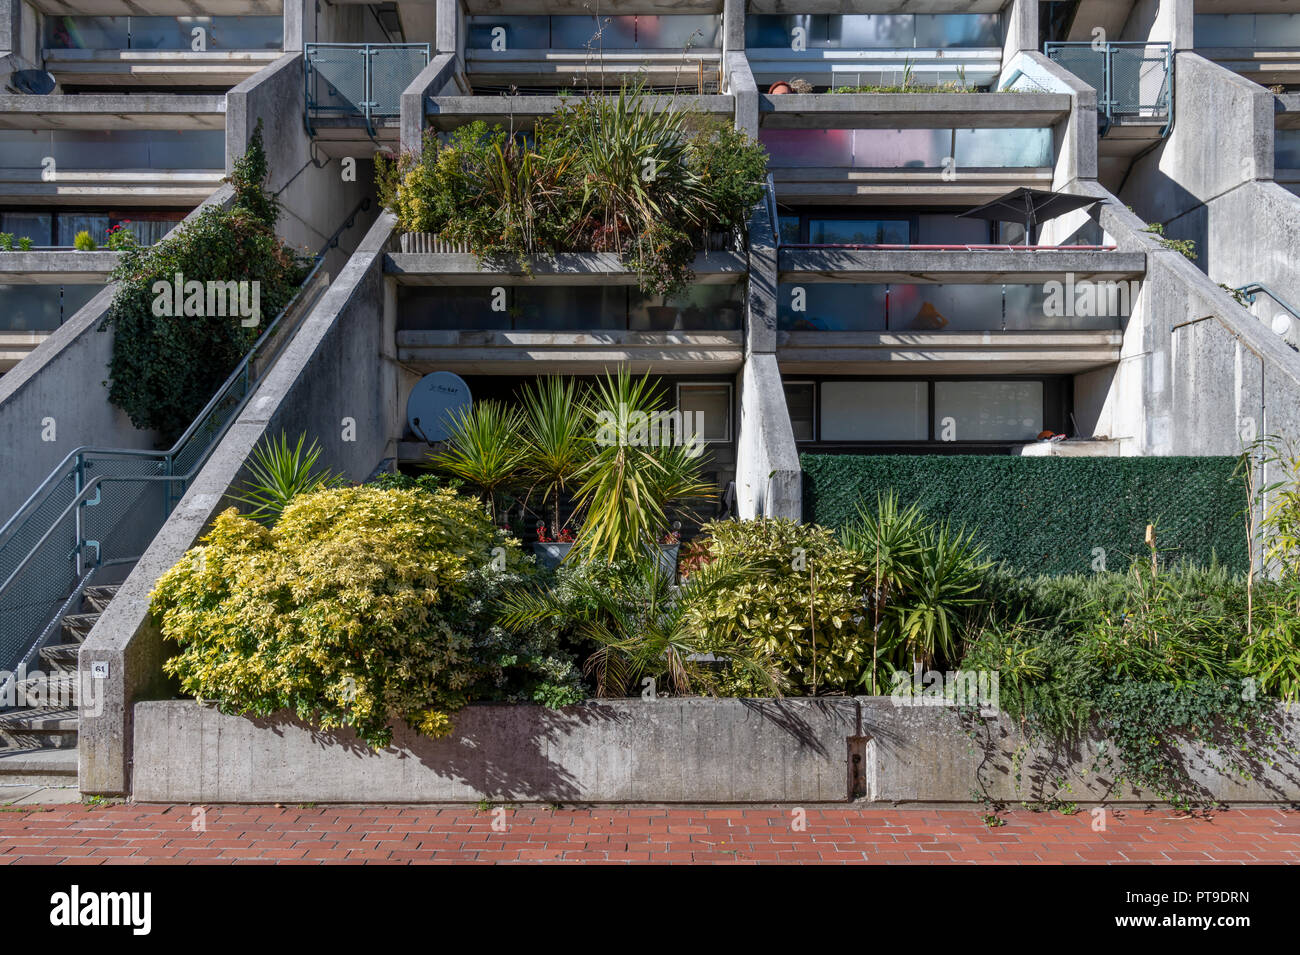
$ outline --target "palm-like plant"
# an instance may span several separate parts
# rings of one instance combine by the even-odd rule
[[[539,588],[515,593],[504,599],[502,621],[508,629],[519,630],[561,618],[572,623],[577,638],[595,643],[596,649],[583,664],[601,696],[616,696],[640,686],[646,677],[678,694],[712,690],[712,672],[702,659],[713,645],[689,625],[689,609],[695,602],[736,586],[751,576],[753,568],[740,562],[718,559],[694,571],[681,587],[674,587],[654,554],[639,553],[631,560],[609,567],[607,572],[578,572],[561,588]],[[725,656],[732,669],[743,671],[773,695],[780,695],[780,676],[739,649],[728,649]]]
[[[581,483],[574,497],[578,505],[587,509],[587,516],[573,549],[586,560],[599,558],[607,561],[632,560],[656,544],[668,525],[669,503],[689,498],[710,499],[716,490],[702,478],[700,445],[682,440],[681,434],[663,434],[656,392],[648,375],[635,380],[624,367],[615,375],[607,375],[597,383],[585,409],[596,430],[593,453],[577,474]]]
[[[589,457],[592,443],[585,398],[573,380],[553,376],[538,380],[522,394],[522,432],[527,448],[524,470],[541,487],[543,498],[551,503],[552,535],[558,537],[561,529],[559,501]]]
[[[517,478],[526,453],[520,438],[522,415],[518,410],[493,400],[485,400],[454,412],[449,423],[447,441],[443,448],[428,454],[432,466],[464,480],[482,491],[489,514],[496,520],[496,493]]]
[[[300,434],[295,446],[290,447],[287,436],[282,431],[278,439],[272,438],[254,449],[246,465],[251,478],[242,484],[242,493],[233,497],[235,501],[251,507],[248,516],[268,526],[276,522],[284,509],[295,496],[309,493],[322,488],[340,486],[342,478],[328,470],[316,471],[315,467],[322,450],[314,440],[304,451],[305,435]]]

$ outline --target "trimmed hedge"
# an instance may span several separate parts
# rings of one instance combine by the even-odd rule
[[[1149,554],[1144,542],[1146,524],[1156,524],[1157,546],[1166,560],[1207,564],[1214,558],[1234,571],[1247,569],[1244,512],[1247,498],[1243,482],[1233,477],[1236,457],[1025,458],[1016,456],[956,455],[843,455],[802,454],[805,520],[838,529],[852,519],[861,501],[874,505],[878,493],[896,489],[903,504],[917,502],[927,515],[972,529],[992,560],[1005,561],[1018,573],[1055,575],[1093,570],[1094,548],[1104,548],[1106,569],[1125,571],[1134,557]]]

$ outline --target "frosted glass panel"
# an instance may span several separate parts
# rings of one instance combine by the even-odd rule
[[[848,382],[828,381],[821,384],[821,403],[822,441],[847,441],[924,440],[928,438],[927,415],[927,384],[923,382]]]
[[[1263,14],[1244,13],[1240,14],[1207,14],[1194,16],[1194,46],[1206,48],[1223,47],[1275,48],[1300,47],[1300,14]]]
[[[715,15],[668,15],[664,16],[641,16],[636,18],[636,45],[638,49],[684,50],[688,47],[692,49],[717,49],[721,47],[721,19]]]
[[[786,383],[784,387],[786,401],[795,441],[809,441],[815,439],[815,385],[811,383]]]
[[[951,285],[894,285],[890,287],[889,310],[890,330],[925,332],[1001,329],[1002,324],[1002,287],[998,285]]]
[[[109,218],[107,214],[61,214],[58,219],[57,240],[56,244],[65,247],[73,247],[76,234],[86,230],[97,245],[104,246],[107,242],[107,230],[109,226]]]
[[[791,48],[794,28],[803,28],[809,49],[877,50],[882,49],[1001,47],[1001,14],[938,14],[934,15],[888,14],[814,15],[791,16],[761,14],[746,16],[746,47],[756,49]]]
[[[832,166],[848,167],[853,164],[853,130],[766,130],[760,129],[759,140],[769,153],[771,166],[792,168]]]
[[[51,331],[72,316],[100,290],[102,286],[15,285],[0,285],[0,330],[16,332]]]
[[[570,15],[540,16],[470,16],[468,27],[468,49],[491,51],[495,29],[504,31],[505,50],[542,49],[650,49],[663,50],[716,49],[720,47],[721,20],[715,15],[614,16]]]
[[[853,166],[861,168],[939,168],[944,158],[952,155],[952,131],[945,129],[871,130],[854,130],[854,149]]]
[[[884,331],[886,327],[886,285],[843,283],[811,283],[783,283],[778,290],[778,323],[781,330],[798,331]]]
[[[941,14],[937,15],[919,15],[915,17],[915,45],[919,48],[960,48],[1001,47],[1001,14]]]
[[[948,428],[953,440],[961,441],[982,440],[1034,440],[1043,429],[1043,385],[1041,381],[983,382],[974,381],[944,382],[935,382],[935,400],[934,419],[936,436],[943,436]]]
[[[191,50],[195,27],[205,30],[205,43],[207,51],[232,50],[281,49],[283,42],[283,18],[276,16],[93,17],[83,16],[70,17],[46,16],[44,30],[45,47],[51,49],[78,49]]]
[[[987,244],[990,240],[989,222],[970,218],[959,218],[955,215],[931,214],[921,214],[919,220],[918,243],[924,245],[965,244]]]
[[[958,168],[985,167],[1049,167],[1053,165],[1052,152],[1052,131],[1046,128],[1038,129],[1013,128],[1009,129],[956,129],[956,156]]]
[[[494,37],[494,29],[504,30],[504,34],[495,34],[503,37],[506,50],[527,49],[550,49],[550,17],[544,16],[472,16],[468,18],[468,49],[491,50]],[[594,32],[594,26],[588,30],[588,37]]]
[[[847,15],[827,17],[829,46],[847,49],[885,49],[908,48],[913,47],[915,34],[914,17],[910,15]]]
[[[631,49],[636,47],[636,18],[632,16],[575,16],[551,16],[551,30],[550,45],[556,49],[582,49],[586,47],[610,49]]]

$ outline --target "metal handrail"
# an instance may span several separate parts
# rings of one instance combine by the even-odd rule
[[[977,244],[881,244],[859,243],[786,243],[783,248],[795,250],[842,249],[849,250],[892,251],[1003,251],[1028,252],[1051,251],[1115,251],[1118,247],[1114,245],[1051,245]]]
[[[1090,49],[1102,57],[1102,86],[1097,89],[1098,99],[1097,109],[1102,121],[1099,127],[1099,136],[1105,136],[1118,114],[1125,111],[1118,108],[1123,105],[1117,97],[1114,80],[1116,52],[1128,49],[1159,50],[1163,52],[1164,66],[1164,78],[1156,101],[1148,104],[1139,102],[1132,105],[1138,109],[1150,109],[1164,116],[1165,122],[1160,134],[1161,139],[1167,136],[1172,123],[1173,113],[1172,107],[1174,74],[1173,67],[1172,44],[1167,42],[1125,41],[1108,41],[1101,43],[1086,41],[1053,41],[1044,44],[1044,53],[1048,58],[1059,62],[1059,57],[1052,55],[1057,51]]]
[[[773,174],[769,171],[766,175],[766,195],[768,203],[768,212],[774,239],[774,248],[780,250],[781,244],[779,214],[776,196]]]
[[[310,283],[314,281],[323,266],[323,257],[318,256],[313,267],[293,297],[276,316],[250,348],[248,352],[179,438],[165,451],[84,446],[72,450],[4,524],[0,526],[0,545],[8,538],[16,523],[37,499],[44,496],[53,485],[69,476],[70,464],[89,455],[116,455],[127,458],[152,459],[157,461],[160,468],[165,468],[185,446],[208,415],[227,394],[234,383],[247,370],[248,364],[279,325],[284,315],[294,307]]]
[[[1245,298],[1248,304],[1253,305],[1260,294],[1264,294],[1268,296],[1295,319],[1300,328],[1300,312],[1285,299],[1268,286],[1262,283],[1249,283],[1233,290],[1237,294]],[[1294,350],[1300,351],[1300,347],[1287,338],[1285,333],[1279,333],[1286,344]],[[1277,333],[1277,328],[1271,328],[1271,330]],[[1264,321],[1261,315],[1259,320]]]

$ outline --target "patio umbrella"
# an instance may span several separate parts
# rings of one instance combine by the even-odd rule
[[[1049,220],[1079,209],[1090,207],[1098,203],[1100,199],[1065,193],[1058,193],[1021,187],[997,199],[963,213],[958,216],[997,221],[1023,221],[1025,225],[1026,242],[1028,242],[1032,226],[1040,222]]]

